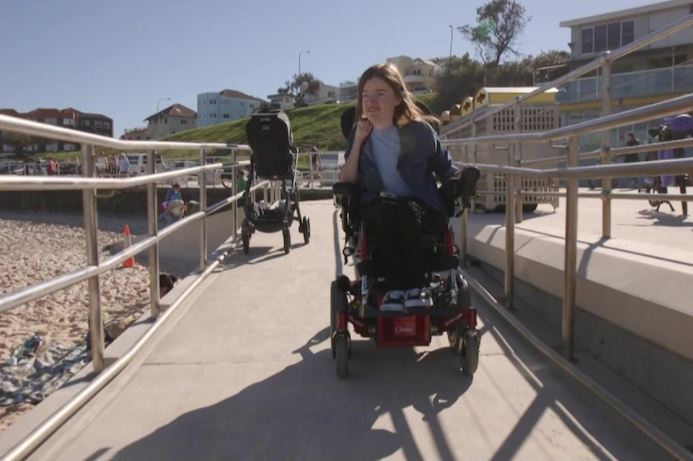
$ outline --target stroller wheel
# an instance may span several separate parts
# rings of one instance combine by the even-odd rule
[[[339,378],[344,378],[348,377],[348,365],[349,355],[348,348],[349,348],[347,335],[343,334],[338,334],[335,338],[336,371]]]
[[[291,242],[290,234],[288,229],[284,229],[282,232],[283,236],[283,248],[286,255],[290,252]]]
[[[310,240],[310,222],[309,218],[305,217],[303,217],[301,227],[301,232],[303,233],[304,241],[305,244],[308,244]]]
[[[244,255],[249,253],[249,236],[244,233],[242,236],[242,241]]]

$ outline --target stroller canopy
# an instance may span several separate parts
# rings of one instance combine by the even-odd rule
[[[253,159],[258,176],[266,178],[277,177],[285,177],[292,174],[292,163],[293,159],[292,150],[292,138],[289,118],[284,112],[278,110],[257,113],[252,115],[246,127],[246,132],[249,144],[252,150]]]

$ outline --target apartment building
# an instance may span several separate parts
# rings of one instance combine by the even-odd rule
[[[147,127],[151,138],[156,140],[165,138],[178,132],[196,128],[197,124],[197,113],[193,110],[179,103],[176,103],[148,117],[144,121],[148,123]]]
[[[197,123],[199,127],[209,126],[221,123],[228,122],[249,116],[262,105],[266,102],[258,97],[251,96],[236,90],[225,89],[219,92],[211,92],[198,94],[197,99],[197,110],[198,114]]]
[[[339,102],[355,102],[358,98],[358,83],[351,81],[346,81],[339,84]]]
[[[0,109],[0,114],[12,116],[60,127],[77,130],[109,137],[113,137],[113,119],[101,114],[83,112],[73,108],[60,109],[54,108],[38,108],[29,112],[21,113],[13,109]],[[19,146],[22,151],[34,153],[78,150],[80,146],[74,143],[46,139],[34,138],[29,139],[18,137],[10,133],[4,133],[0,131],[0,144],[3,152],[17,152]]]
[[[386,58],[386,62],[395,65],[403,77],[406,84],[409,90],[415,93],[428,93],[432,91],[436,88],[436,77],[440,67],[432,61],[418,58],[411,58],[407,56],[399,56],[397,57]]]
[[[693,91],[693,28],[688,28],[613,62],[611,81],[611,111],[616,112],[664,100]],[[559,25],[570,29],[571,68],[576,68],[611,50],[617,49],[643,37],[682,17],[693,13],[693,2],[689,0],[671,0],[634,8],[609,12],[598,15],[564,21]],[[599,71],[574,81],[563,87],[556,99],[561,103],[562,124],[572,124],[599,116],[602,85],[602,77]],[[654,121],[649,124],[644,123],[618,130],[612,135],[612,145],[623,145],[627,131],[634,131],[641,140],[647,140],[647,127],[658,123]],[[600,137],[596,135],[591,139],[582,142],[583,148],[590,148],[599,145]]]

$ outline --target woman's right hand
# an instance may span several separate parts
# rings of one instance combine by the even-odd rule
[[[362,118],[357,122],[357,126],[354,140],[357,145],[362,145],[368,137],[372,131],[373,127],[372,123],[366,118]]]

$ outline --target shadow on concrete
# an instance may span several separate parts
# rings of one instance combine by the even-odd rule
[[[639,219],[646,219],[651,220],[653,225],[672,227],[693,227],[693,222],[684,222],[690,217],[687,215],[679,214],[677,215],[660,212],[652,209],[644,209],[639,211]]]
[[[407,459],[422,460],[424,456],[416,445],[403,410],[411,405],[429,426],[441,459],[454,459],[439,419],[439,414],[453,405],[472,384],[472,379],[463,376],[454,366],[455,360],[447,348],[419,354],[412,349],[377,349],[367,341],[354,342],[352,376],[346,380],[337,379],[329,348],[313,353],[310,348],[329,339],[329,328],[320,331],[295,353],[301,356],[301,361],[217,404],[189,412],[118,452],[114,460],[223,459],[380,459],[402,449]],[[391,421],[394,431],[373,427],[382,416]]]

